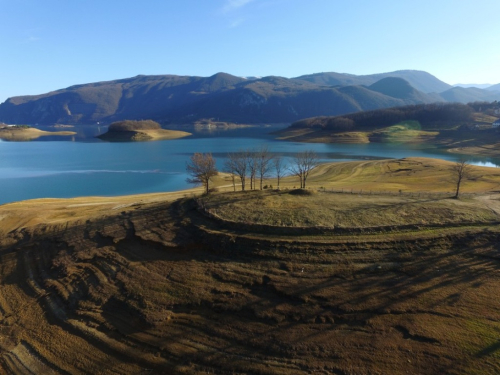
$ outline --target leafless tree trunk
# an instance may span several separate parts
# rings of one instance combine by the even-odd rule
[[[263,188],[263,179],[266,178],[267,174],[269,173],[270,167],[270,163],[272,159],[272,156],[269,150],[267,145],[263,145],[257,152],[257,164],[260,181],[260,190],[264,189]]]
[[[293,158],[293,165],[289,168],[293,175],[299,177],[300,183],[300,188],[305,188],[307,179],[311,170],[318,165],[319,161],[317,156],[315,152],[311,150],[307,150],[299,153]]]
[[[233,187],[233,191],[236,191],[235,183],[235,179],[236,169],[234,160],[231,154],[230,154],[224,164],[224,171],[228,173],[230,173],[232,181]]]
[[[215,159],[213,158],[211,153],[205,154],[199,153],[195,153],[190,159],[187,163],[186,168],[187,172],[191,177],[186,179],[188,183],[199,184],[203,184],[205,188],[205,191],[208,195],[209,191],[209,183],[212,177],[216,176],[218,173],[216,166]]]
[[[465,159],[461,159],[461,160],[456,162],[452,167],[453,174],[455,179],[456,191],[454,198],[458,199],[461,185],[465,180],[471,179],[472,175],[472,167]]]
[[[246,152],[248,164],[248,168],[250,175],[250,190],[254,190],[255,188],[256,181],[255,181],[258,168],[257,152],[250,150],[246,151]]]
[[[282,176],[283,178],[283,174],[286,169],[286,165],[284,160],[282,156],[276,155],[272,160],[272,161],[275,171],[277,179],[277,188],[280,189],[280,180]]]
[[[227,167],[233,171],[231,172],[240,178],[241,184],[241,188],[244,192],[246,185],[246,179],[248,167],[248,161],[247,152],[240,151],[242,152],[233,153],[228,155],[228,159],[226,162]]]

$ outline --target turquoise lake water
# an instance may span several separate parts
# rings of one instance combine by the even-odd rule
[[[0,141],[0,204],[27,199],[49,197],[106,196],[178,190],[193,187],[186,182],[185,166],[188,159],[195,152],[211,152],[217,160],[218,167],[222,168],[227,153],[256,148],[266,143],[272,152],[288,157],[299,151],[314,150],[323,161],[328,161],[414,157],[418,156],[442,158],[448,160],[458,160],[460,156],[446,153],[441,151],[400,144],[365,144],[357,145],[311,144],[277,141],[269,133],[277,128],[256,128],[240,129],[216,132],[198,132],[184,139],[148,142],[109,143],[93,139],[95,135],[102,133],[104,129],[88,126],[77,128],[78,135],[73,137],[53,137],[42,140],[26,142],[12,142]],[[475,158],[472,162],[491,166],[500,165],[500,160]]]

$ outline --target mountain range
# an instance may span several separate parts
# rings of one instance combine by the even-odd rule
[[[500,99],[500,85],[494,85],[487,89],[452,87],[426,72],[411,70],[404,70],[394,72],[369,75],[356,75],[337,73],[320,73],[291,78],[273,76],[241,78],[222,72],[209,77],[166,75],[140,76],[118,80],[78,85],[40,95],[11,97],[0,105],[0,122],[19,124],[52,124],[56,123],[77,124],[108,123],[120,120],[152,119],[164,124],[172,123],[181,124],[212,118],[221,121],[244,123],[268,123],[291,122],[312,116],[332,116],[361,111],[415,104],[439,102],[453,102],[492,101]]]

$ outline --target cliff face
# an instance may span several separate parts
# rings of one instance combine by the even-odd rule
[[[148,118],[164,123],[191,123],[199,119],[215,118],[221,121],[245,123],[268,122],[292,122],[303,118],[321,115],[338,115],[363,110],[390,107],[408,104],[408,99],[395,97],[360,86],[333,87],[297,79],[290,79],[279,77],[266,77],[259,79],[249,80],[222,73],[209,77],[175,76],[171,75],[157,76],[138,76],[133,78],[113,81],[79,85],[37,96],[26,96],[10,98],[0,106],[0,121],[19,124],[51,124],[55,123],[84,124],[99,122],[109,123],[126,119],[141,119]],[[433,102],[435,98],[420,92],[411,103]]]

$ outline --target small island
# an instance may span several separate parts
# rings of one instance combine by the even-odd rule
[[[75,135],[77,132],[69,131],[54,131],[56,132],[43,131],[39,129],[33,128],[27,125],[0,125],[0,139],[12,141],[27,141],[31,140],[36,139],[43,136],[64,136]]]
[[[100,139],[113,142],[144,141],[175,139],[185,137],[191,135],[191,133],[180,131],[162,129],[159,123],[151,120],[135,121],[127,120],[112,123],[109,127],[107,132],[97,137]]]

